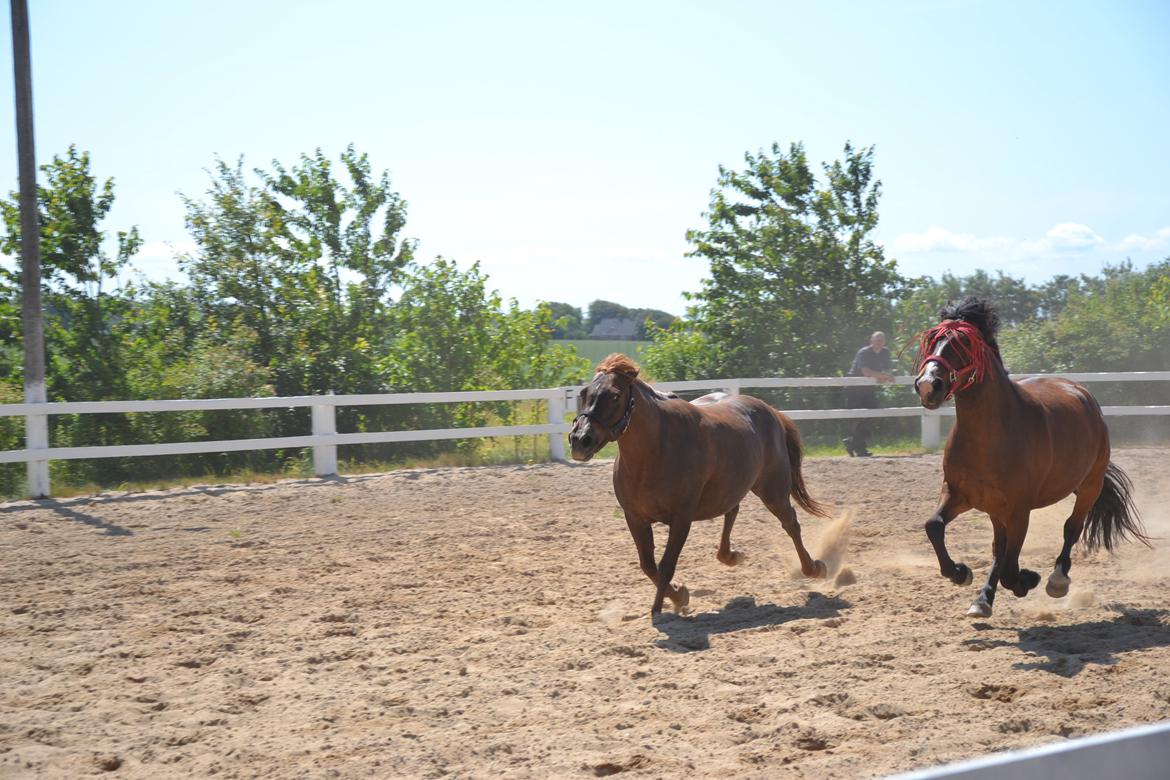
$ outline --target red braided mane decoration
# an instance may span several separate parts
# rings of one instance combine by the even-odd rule
[[[992,351],[984,339],[978,327],[963,320],[944,320],[938,325],[923,332],[919,340],[919,361],[915,372],[919,375],[929,362],[936,362],[950,372],[950,389],[944,401],[975,384],[988,374]],[[938,343],[946,338],[958,353],[962,364],[957,368],[940,355],[933,354]]]

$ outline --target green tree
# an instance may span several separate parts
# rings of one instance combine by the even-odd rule
[[[584,319],[581,309],[566,303],[550,301],[546,303],[551,313],[554,324],[551,338],[556,339],[581,339],[588,337],[588,332],[584,326]]]
[[[142,243],[136,227],[108,236],[103,225],[115,200],[113,178],[101,182],[92,174],[89,154],[71,145],[63,157],[55,155],[49,163],[42,165],[38,197],[41,243],[47,391],[50,401],[91,401],[127,398],[126,358],[117,325],[128,309],[128,296],[120,274]],[[51,419],[51,440],[60,446],[121,444],[127,442],[131,429],[125,414],[58,416]],[[0,369],[10,386],[20,386],[23,367],[21,358],[20,279],[16,272],[0,269],[0,326],[6,347],[0,354]],[[18,199],[15,194],[0,204],[5,230],[0,249],[11,256],[20,256],[20,228]],[[116,464],[100,461],[86,463],[71,461],[54,464],[55,473],[107,479],[117,472]]]
[[[1084,277],[1068,295],[1062,308],[1050,317],[1008,330],[999,341],[1008,367],[1018,372],[1130,371],[1170,369],[1170,314],[1166,304],[1170,286],[1170,258],[1140,271],[1127,261],[1115,266],[1107,266],[1099,277]]]
[[[464,273],[453,261],[439,257],[428,265],[414,265],[403,281],[403,292],[390,317],[394,335],[379,366],[385,385],[390,391],[441,391],[503,389],[550,386],[574,383],[583,377],[590,366],[570,349],[548,343],[553,329],[552,309],[546,304],[540,304],[535,311],[521,310],[513,299],[506,307],[499,293],[487,289],[487,278],[476,263]]]
[[[769,153],[747,154],[743,171],[720,167],[717,189],[713,190],[705,229],[689,231],[690,255],[708,262],[710,274],[700,291],[690,294],[689,322],[651,331],[655,342],[647,351],[646,363],[658,377],[838,374],[847,367],[850,355],[877,328],[889,329],[893,319],[893,302],[901,295],[906,283],[871,235],[878,222],[879,181],[873,175],[873,147],[857,149],[846,143],[842,159],[823,166],[824,181],[818,183],[802,144],[794,143],[786,151],[774,143]],[[669,351],[682,348],[699,363],[687,364]]]
[[[125,297],[119,274],[142,243],[136,228],[117,232],[112,253],[107,251],[107,235],[102,225],[115,201],[113,178],[99,183],[92,173],[89,154],[71,145],[64,156],[54,156],[52,161],[40,167],[42,184],[38,188],[47,364],[47,385],[51,400],[100,400],[124,396],[124,370],[119,341],[111,323],[125,312]],[[22,369],[21,353],[15,348],[20,335],[20,272],[0,268],[0,294],[3,298],[0,323],[7,347],[1,354],[3,375],[19,377]],[[0,241],[0,251],[16,258],[20,253],[20,226],[18,196],[14,193],[0,204],[6,233]]]
[[[533,311],[522,310],[513,299],[505,306],[498,292],[487,289],[487,278],[476,264],[464,272],[452,261],[440,257],[426,265],[412,265],[403,281],[403,292],[391,315],[393,337],[378,365],[385,385],[390,392],[431,392],[548,387],[576,383],[584,379],[590,366],[572,350],[549,342],[553,328],[552,309],[543,303]],[[498,404],[447,404],[421,405],[397,409],[393,423],[399,427],[430,428],[483,425],[493,418],[511,423],[517,410],[511,403]],[[433,451],[438,447],[432,443],[415,446],[414,451]],[[463,449],[474,449],[480,442],[463,442]]]
[[[937,322],[939,309],[948,301],[971,295],[987,298],[995,303],[1002,325],[1007,328],[1031,321],[1062,307],[1060,292],[1067,284],[1069,277],[1057,277],[1047,285],[1039,287],[1029,286],[1023,279],[998,271],[994,275],[980,269],[967,276],[957,276],[947,271],[938,279],[926,277],[910,280],[905,294],[898,304],[895,327],[896,331],[908,338]]]
[[[367,157],[350,147],[340,156],[341,176],[320,149],[289,167],[273,161],[271,171],[255,170],[259,182],[249,182],[241,160],[234,167],[218,160],[204,199],[185,198],[188,228],[198,248],[182,258],[182,266],[191,276],[201,314],[218,333],[255,335],[247,348],[252,362],[270,369],[279,395],[325,392],[371,392],[380,389],[374,361],[389,335],[390,294],[400,271],[412,258],[414,242],[400,236],[406,220],[406,204],[392,188],[387,174],[375,175]]]
[[[630,318],[631,312],[627,307],[613,302],[598,299],[591,302],[588,307],[585,323],[585,329],[587,334],[591,333],[596,326],[605,319],[611,319]]]

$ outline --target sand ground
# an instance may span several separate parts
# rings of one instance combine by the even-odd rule
[[[810,548],[834,566],[828,581],[800,578],[790,540],[756,498],[747,498],[733,538],[748,560],[732,569],[715,561],[719,521],[694,527],[675,578],[691,587],[691,614],[650,621],[651,586],[641,573],[610,486],[610,463],[402,471],[385,475],[262,486],[223,486],[0,505],[0,777],[68,777],[108,773],[131,777],[591,777],[595,776],[860,778],[1170,718],[1170,481],[1166,448],[1115,451],[1135,483],[1149,530],[1163,537],[1152,551],[1130,544],[1116,554],[1075,555],[1070,596],[1053,601],[1040,589],[1021,600],[1001,591],[993,618],[974,622],[963,615],[990,563],[991,525],[980,513],[967,513],[950,527],[951,553],[976,569],[976,584],[960,589],[940,577],[922,527],[939,492],[940,457],[808,460],[805,474],[814,497],[833,503],[834,519],[801,518]],[[1035,512],[1022,563],[1048,576],[1069,502]]]

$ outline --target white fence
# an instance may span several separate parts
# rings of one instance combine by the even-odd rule
[[[337,474],[337,446],[343,445],[534,435],[548,435],[550,456],[557,461],[565,458],[563,435],[568,432],[567,414],[576,412],[576,398],[581,386],[523,390],[311,396],[290,397],[144,401],[66,402],[0,405],[0,417],[24,416],[26,428],[26,449],[0,451],[0,463],[27,462],[29,496],[42,498],[50,494],[48,461],[55,460],[195,454],[305,447],[313,448],[314,471],[319,477]],[[311,434],[302,436],[136,445],[76,447],[50,447],[48,439],[48,417],[55,414],[130,413],[287,408],[311,408]],[[495,401],[543,401],[548,405],[546,424],[354,433],[336,433],[336,407],[343,406],[485,402]],[[794,420],[911,417],[920,417],[922,446],[933,449],[941,443],[940,417],[954,415],[953,405],[932,412],[916,405],[909,408],[784,410]],[[873,379],[848,377],[697,380],[659,383],[656,388],[683,392],[721,390],[737,395],[745,388],[790,388],[835,387],[875,384]],[[1061,375],[1080,382],[1123,382],[1170,381],[1170,371],[1119,373],[1074,373]],[[1149,406],[1104,406],[1105,415],[1170,415],[1170,405]],[[896,385],[912,385],[913,377],[897,377]]]
[[[987,756],[959,763],[892,776],[886,780],[1106,780],[1163,780],[1170,775],[1170,722],[1162,722],[1119,731]]]

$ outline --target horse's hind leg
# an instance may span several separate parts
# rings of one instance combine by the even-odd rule
[[[778,496],[767,490],[757,490],[757,494],[771,513],[777,517],[793,542],[800,561],[802,574],[811,578],[823,578],[827,576],[827,567],[823,561],[814,559],[809,553],[803,544],[800,525],[797,519],[796,512],[789,499],[787,490]]]
[[[736,518],[741,508],[738,504],[724,515],[724,522],[720,544],[716,557],[721,562],[729,566],[735,566],[742,562],[745,554],[731,548],[730,536]]]
[[[641,569],[656,586],[659,584],[659,570],[654,557],[654,536],[651,524],[632,517],[627,513],[626,518],[627,524],[637,549]],[[689,601],[689,594],[685,587],[671,585],[665,592],[675,606],[676,610],[685,607]],[[659,610],[662,604],[658,600]]]
[[[1092,486],[1084,485],[1078,490],[1073,508],[1069,518],[1065,522],[1063,532],[1064,541],[1062,549],[1056,560],[1055,565],[1046,585],[1046,592],[1050,597],[1059,598],[1067,595],[1071,581],[1068,575],[1071,568],[1071,549],[1080,538],[1089,512],[1101,493],[1101,480]]]

